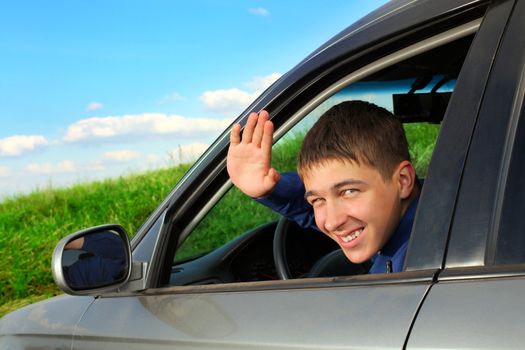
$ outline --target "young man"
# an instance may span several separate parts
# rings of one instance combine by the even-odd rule
[[[271,152],[273,129],[267,112],[251,113],[241,138],[240,125],[234,125],[231,134],[231,145],[228,153],[227,166],[232,182],[243,192],[305,227],[314,225],[339,244],[347,258],[354,263],[362,263],[372,258],[373,264],[369,273],[397,272],[402,271],[419,192],[415,170],[410,161],[407,142],[401,122],[387,110],[363,101],[348,101],[332,107],[317,121],[307,134],[301,147],[297,165],[298,174],[291,173],[279,174],[271,165]]]

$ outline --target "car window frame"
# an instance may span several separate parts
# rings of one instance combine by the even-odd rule
[[[459,6],[453,11],[447,11],[446,15],[439,16],[432,12],[424,13],[430,19],[414,29],[414,25],[419,23],[410,11],[391,16],[357,33],[357,37],[350,37],[335,43],[327,48],[331,53],[325,55],[326,61],[317,62],[318,56],[302,62],[303,70],[298,68],[294,69],[271,87],[236,120],[243,126],[250,111],[264,108],[270,111],[277,130],[286,130],[284,123],[287,116],[294,113],[335,81],[334,76],[346,75],[345,70],[354,71],[365,61],[375,61],[377,56],[385,56],[389,52],[397,52],[400,47],[405,47],[411,44],[433,36],[477,18],[485,12],[486,2],[471,2],[467,6],[465,1],[451,1]],[[225,159],[228,142],[228,131],[226,131],[203,156],[174,190],[165,204],[166,218],[160,231],[148,269],[148,281],[145,288],[155,288],[162,287],[168,281],[171,268],[170,262],[181,236],[196,220],[194,213],[200,212],[203,207],[212,205],[231,186],[225,169]],[[428,269],[428,273],[424,274],[429,281],[434,278],[434,269]],[[392,25],[397,28],[395,37],[391,37]],[[272,91],[281,89],[282,93],[272,96]],[[347,45],[352,45],[353,50],[348,49]],[[418,279],[421,279],[420,273],[416,273]],[[365,37],[375,37],[371,41]],[[388,35],[387,42],[385,37],[380,35]]]
[[[508,0],[494,3],[489,6],[463,65],[454,93],[450,101],[431,161],[428,174],[420,198],[420,202],[407,252],[406,269],[410,271],[423,268],[434,269],[443,269],[445,265],[445,257],[450,258],[450,250],[449,240],[454,239],[452,234],[454,219],[457,215],[457,207],[464,180],[465,168],[473,134],[479,118],[479,114],[493,65],[508,18],[512,10],[514,1]],[[462,255],[459,249],[457,254]]]
[[[514,275],[520,271],[525,274],[525,265],[515,264],[507,266],[494,266],[495,252],[501,224],[502,207],[504,202],[506,185],[514,140],[513,136],[522,111],[524,87],[525,47],[516,44],[516,38],[521,37],[525,29],[522,19],[525,9],[525,1],[517,1],[513,7],[512,12],[501,41],[488,82],[465,168],[461,190],[458,197],[456,216],[451,229],[451,234],[445,266],[445,277],[459,275],[462,268],[482,274],[491,274],[496,270],[498,276],[504,275],[503,271],[507,269],[509,274]],[[487,171],[492,167],[495,171]]]

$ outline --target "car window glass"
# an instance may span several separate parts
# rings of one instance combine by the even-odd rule
[[[403,121],[409,143],[411,157],[419,177],[424,179],[440,127],[440,122],[455,85],[458,74],[473,37],[468,36],[393,65],[361,80],[341,89],[316,107],[280,139],[274,146],[272,164],[280,171],[294,171],[295,161],[302,139],[307,131],[320,116],[332,106],[347,100],[365,100],[383,107],[397,114]],[[205,254],[221,246],[249,230],[277,219],[277,215],[239,192],[236,188],[232,187],[198,225],[178,249],[175,258],[176,263],[184,262]]]

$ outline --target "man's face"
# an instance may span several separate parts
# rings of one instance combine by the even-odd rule
[[[348,259],[355,263],[360,263],[369,259],[380,250],[388,240],[400,221],[402,215],[401,194],[401,189],[396,172],[390,181],[384,181],[379,172],[374,168],[363,164],[359,165],[352,162],[344,162],[337,160],[330,160],[308,170],[303,178],[306,190],[306,199],[313,206],[316,224],[322,231],[339,244]]]

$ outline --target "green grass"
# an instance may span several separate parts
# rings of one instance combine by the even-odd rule
[[[404,126],[408,142],[411,159],[416,169],[416,172],[420,178],[425,178],[427,174],[427,171],[440,127],[438,124],[414,123],[416,124],[407,124]]]
[[[79,184],[67,189],[47,189],[36,191],[28,195],[9,198],[0,203],[0,252],[3,262],[0,272],[0,305],[33,296],[53,295],[58,293],[51,276],[50,269],[51,256],[56,243],[65,236],[80,229],[108,223],[121,223],[129,233],[135,232],[153,210],[168,193],[173,186],[187,170],[189,166],[185,165],[175,168],[159,170],[115,179],[85,184]]]
[[[51,276],[50,265],[53,249],[59,240],[70,233],[89,227],[109,223],[120,223],[132,235],[168,193],[187,170],[189,165],[153,171],[109,180],[76,185],[65,189],[42,189],[27,195],[14,196],[0,202],[0,255],[3,260],[0,272],[0,316],[17,308],[59,293]],[[232,188],[206,218],[202,221],[176,256],[180,258],[211,249],[218,246],[245,231],[276,218],[276,214],[252,201],[237,190]],[[425,176],[438,128],[434,125],[408,125],[406,129],[411,149],[411,155],[420,176]],[[298,134],[279,144],[273,155],[273,165],[280,171],[295,170],[295,158],[303,136]]]

